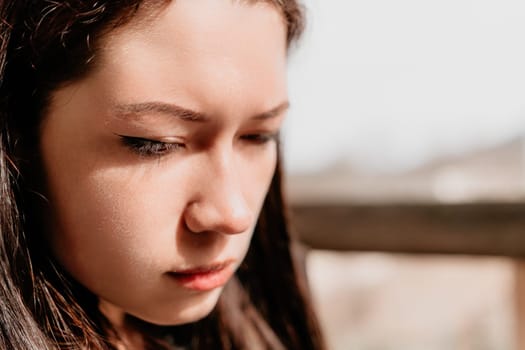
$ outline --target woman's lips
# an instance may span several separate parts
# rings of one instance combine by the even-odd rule
[[[174,279],[182,286],[186,288],[198,291],[208,291],[224,285],[231,277],[234,271],[232,261],[227,261],[225,262],[219,263],[188,269],[172,271],[168,273],[170,277]]]

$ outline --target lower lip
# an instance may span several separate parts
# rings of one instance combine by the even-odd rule
[[[224,268],[216,270],[206,272],[192,273],[187,274],[179,273],[169,273],[169,276],[176,280],[180,285],[188,289],[199,291],[208,291],[222,286],[227,283],[230,278],[232,274],[231,268],[229,266]]]

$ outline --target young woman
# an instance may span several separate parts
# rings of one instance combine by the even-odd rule
[[[304,285],[294,266],[284,214],[280,185],[278,133],[288,106],[286,83],[286,56],[289,45],[301,34],[302,16],[299,5],[293,0],[180,0],[174,1],[100,0],[13,0],[0,2],[0,142],[0,348],[21,350],[56,349],[322,349],[317,324],[303,293]]]

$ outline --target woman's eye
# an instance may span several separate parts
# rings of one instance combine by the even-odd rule
[[[182,143],[170,142],[166,142],[136,137],[127,136],[119,135],[124,145],[129,148],[134,152],[142,156],[161,156],[176,150],[184,148],[186,146]]]
[[[274,132],[276,133],[263,133],[247,134],[240,137],[244,140],[257,144],[265,144],[271,141],[276,141],[278,138],[279,132]]]

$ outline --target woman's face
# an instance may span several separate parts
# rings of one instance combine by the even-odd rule
[[[177,0],[154,16],[140,15],[130,23],[103,37],[97,68],[87,77],[55,92],[41,128],[41,147],[53,222],[49,235],[53,254],[71,275],[100,298],[103,310],[117,319],[126,313],[156,324],[172,325],[193,321],[206,315],[215,305],[223,286],[235,271],[246,254],[257,218],[273,175],[276,163],[276,136],[287,108],[286,69],[286,29],[278,9],[264,3],[250,4],[227,0]]]

